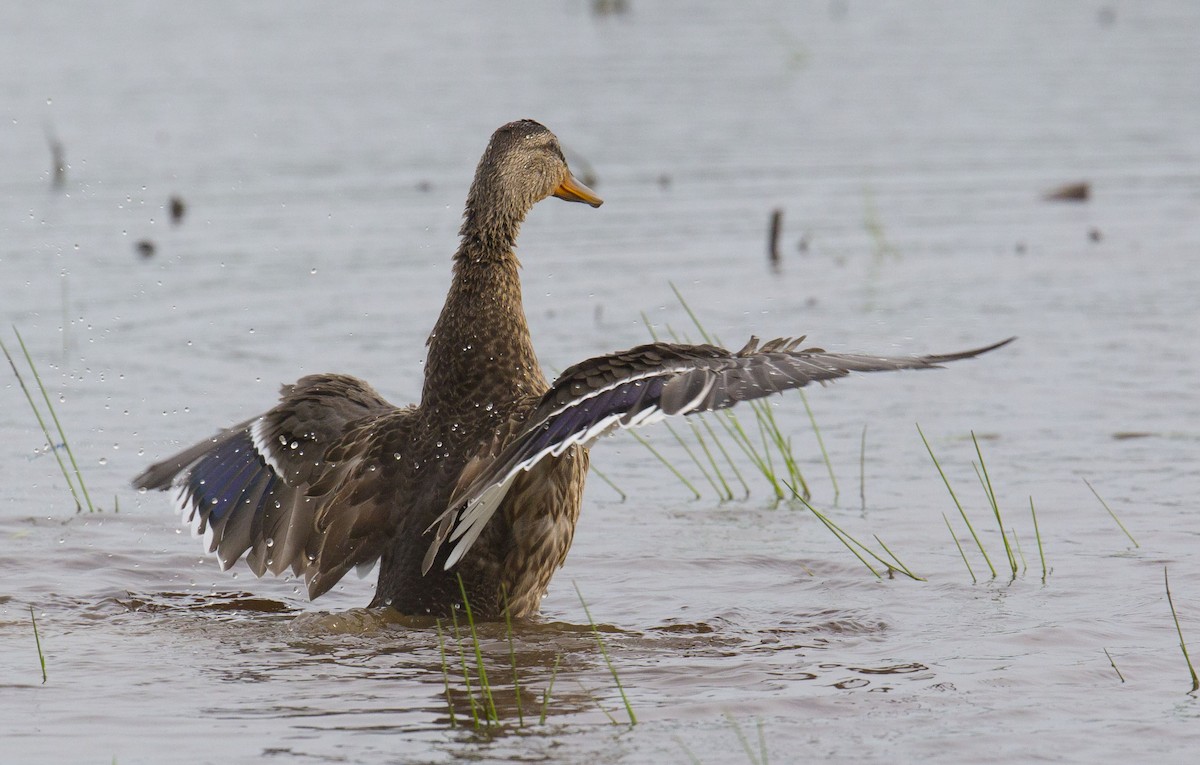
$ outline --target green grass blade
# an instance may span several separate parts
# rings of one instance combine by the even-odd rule
[[[792,482],[800,486],[806,496],[811,496],[811,492],[794,456],[790,439],[785,437],[779,425],[769,401],[764,399],[755,402],[765,423],[760,420],[760,426],[765,428],[781,457],[787,470]]]
[[[679,290],[673,282],[668,282],[677,299],[688,315],[706,343],[713,344],[714,340],[707,332]]]
[[[52,437],[21,374],[2,340],[0,340],[0,347],[9,363],[20,386],[40,426],[51,452],[55,458],[75,500],[77,512],[82,511],[82,505],[76,488],[64,463]]]
[[[450,687],[448,663],[445,650],[445,643],[441,620],[439,619],[434,623],[436,624],[441,662],[444,682],[445,693],[450,719],[451,728],[456,728],[457,724],[455,711]]]
[[[734,413],[728,409],[716,416],[717,422],[722,426],[742,451],[751,461],[754,466],[768,482],[774,492],[777,499],[781,499],[786,495],[774,474],[758,451]],[[750,491],[747,487],[747,496]]]
[[[576,680],[577,685],[586,697],[595,704],[600,711],[607,717],[611,724],[615,725],[619,724],[616,719],[580,680]]]
[[[882,579],[882,575],[860,554],[850,542],[852,538],[814,507],[789,485],[793,496],[804,504],[849,551],[857,558],[877,578]],[[863,546],[855,541],[859,548]]]
[[[539,724],[544,724],[547,716],[548,709],[548,705],[561,660],[561,654],[556,654],[554,664],[548,685],[543,694],[543,698],[540,717]]]
[[[1035,506],[1032,496],[1030,496],[1030,507],[1037,543],[1038,550],[1042,571],[1042,582],[1045,583],[1047,576],[1047,569],[1042,538],[1040,532]]]
[[[861,510],[866,512],[865,485],[865,453],[867,429],[867,425],[864,424],[861,436],[860,445],[860,492]]]
[[[1180,647],[1190,674],[1192,686],[1189,693],[1194,694],[1200,690],[1200,679],[1190,659],[1185,641],[1182,632],[1178,616],[1174,606],[1169,585],[1167,569],[1164,565],[1164,582],[1168,601],[1177,631]]]
[[[840,490],[833,467],[813,411],[803,390],[801,388],[798,392],[807,413],[823,459],[828,471],[834,491],[834,497],[833,501],[836,505],[840,494]]]
[[[688,479],[668,460],[651,445],[650,442],[634,431],[629,430],[628,433],[643,446],[647,449],[679,479],[693,494],[695,499],[700,499],[702,495]]]
[[[590,472],[594,474],[616,492],[619,495],[621,503],[627,500],[627,495],[603,472],[598,469],[592,464],[590,467]]]
[[[523,705],[522,703],[520,683],[518,675],[511,615],[507,603],[507,592],[504,591],[505,608],[504,612],[506,624],[506,632],[509,645],[510,660],[513,677],[514,695],[515,695],[518,714],[518,727],[524,727]]]
[[[753,765],[762,765],[762,764],[751,745],[748,739],[735,719],[730,714],[725,713],[726,718],[734,729],[735,734],[739,741],[748,758]]]
[[[462,645],[462,639],[457,618],[457,611],[452,609],[451,613],[454,629],[455,641],[459,649],[459,653],[462,666],[464,682],[466,690],[474,728],[478,730],[481,726],[479,716],[479,705],[475,697],[470,678],[469,669],[465,651]]]
[[[19,332],[13,327],[23,352],[40,390],[49,412],[59,434],[70,461],[80,488],[88,508],[89,512],[96,512],[89,496],[79,468],[68,440],[48,394],[30,354]]]
[[[700,460],[686,442],[668,422],[664,422],[663,425],[684,451],[704,477],[708,482],[715,493],[722,498],[725,496],[712,476]]]
[[[581,592],[577,584],[573,582],[576,591],[604,660],[613,677],[627,712],[631,726],[637,724],[637,719],[619,677],[618,673],[607,652],[604,642]]]
[[[1104,508],[1110,515],[1119,527],[1135,546],[1136,549],[1141,546],[1120,520],[1116,514],[1094,488],[1087,479],[1083,479],[1084,482],[1100,502]]]
[[[873,534],[873,537],[884,551],[890,556],[896,565],[893,566],[885,561],[880,560],[890,567],[899,571],[915,581],[926,581],[926,579],[916,574],[899,559],[882,540],[879,536]]]
[[[679,746],[683,750],[689,761],[693,765],[703,765],[701,761],[696,756],[686,745],[682,739],[678,735],[673,735],[672,738]]]
[[[958,540],[956,535],[945,513],[942,514],[945,524],[951,535],[972,579],[973,584],[977,584],[977,579],[961,545]]]
[[[741,485],[744,492],[744,496],[748,497],[750,493],[750,487],[742,475],[735,462],[725,448],[717,434],[712,428],[709,417],[701,415],[697,418],[708,432],[711,439],[721,453],[734,476]]]
[[[949,481],[923,432],[917,423],[917,430],[930,456],[950,495],[988,567],[993,578],[997,577],[997,573],[986,550],[968,518]]]
[[[468,623],[476,661],[477,673],[483,696],[487,703],[486,709],[489,722],[498,723],[499,719],[490,685],[488,681],[486,670],[472,612],[461,575],[456,574]]]
[[[34,609],[31,604],[29,607],[35,640],[42,676],[42,684],[45,684],[47,680],[46,663],[42,648],[40,642],[40,636],[38,631]]]
[[[1004,528],[995,493],[975,433],[971,430],[971,436],[979,461],[979,465],[982,470],[982,480],[986,494],[993,510],[1002,537],[1012,573],[1015,578],[1018,569],[1016,559]]]
[[[725,501],[733,499],[733,493],[710,449],[697,421],[689,418],[688,422],[696,440],[704,454],[720,486],[718,491],[721,501]]]
[[[654,328],[645,311],[640,312],[643,323],[647,330],[653,342],[660,342],[659,338]]]

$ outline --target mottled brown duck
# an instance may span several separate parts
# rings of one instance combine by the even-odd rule
[[[523,308],[515,241],[528,211],[548,195],[600,207],[601,199],[571,175],[556,137],[540,124],[526,119],[505,125],[492,135],[469,190],[449,295],[430,336],[421,403],[397,408],[360,379],[338,374],[311,375],[283,388],[277,406],[149,468],[133,482],[140,489],[174,489],[184,516],[226,569],[244,555],[253,573],[292,571],[304,579],[311,599],[331,589],[350,568],[380,565],[373,606],[389,606],[405,614],[445,614],[460,601],[459,575],[475,614],[483,618],[535,615],[553,574],[566,558],[579,514],[591,442],[611,430],[650,424],[665,417],[722,409],[740,402],[857,372],[926,368],[984,353],[1005,343],[953,354],[897,357],[829,353],[788,340],[751,341],[737,352],[714,346],[653,343],[582,361],[549,385],[538,364]]]

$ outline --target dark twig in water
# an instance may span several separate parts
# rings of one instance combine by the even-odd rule
[[[781,208],[775,208],[771,214],[769,227],[768,248],[768,254],[771,270],[775,273],[779,273],[781,269],[781,257],[779,247],[779,240],[781,231],[783,212]]]
[[[47,141],[52,157],[51,181],[53,189],[60,190],[65,186],[67,165],[65,158],[65,147],[47,124],[45,131]]]
[[[1122,683],[1126,683],[1125,679],[1106,648],[1103,650],[1106,656],[1109,660],[1111,665]]]

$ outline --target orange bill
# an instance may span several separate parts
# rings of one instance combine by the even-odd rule
[[[584,184],[568,172],[566,178],[553,190],[552,195],[558,198],[568,201],[586,203],[593,207],[598,207],[603,204],[603,200]]]

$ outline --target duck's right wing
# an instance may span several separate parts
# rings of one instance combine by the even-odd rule
[[[209,552],[215,552],[224,570],[245,554],[248,565],[259,577],[267,571],[278,574],[289,567],[304,578],[311,599],[327,591],[351,568],[374,563],[394,526],[395,486],[388,484],[388,466],[397,461],[382,459],[384,451],[406,441],[413,410],[394,407],[360,379],[342,375],[312,375],[282,389],[280,403],[265,414],[228,429],[147,469],[132,482],[141,489],[175,489],[178,506],[195,533],[204,535]]]
[[[638,427],[672,416],[724,409],[738,403],[809,384],[837,379],[850,373],[933,368],[944,363],[980,355],[1011,342],[1013,338],[981,348],[951,354],[897,357],[833,353],[817,348],[799,349],[804,338],[772,340],[761,345],[755,338],[737,352],[710,345],[649,344],[582,362],[566,370],[539,402],[519,434],[456,498],[435,524],[437,530],[425,563],[428,568],[442,542],[458,540],[444,566],[449,569],[468,551],[502,501],[515,476],[547,457],[556,457],[575,444],[587,444],[613,429]]]

